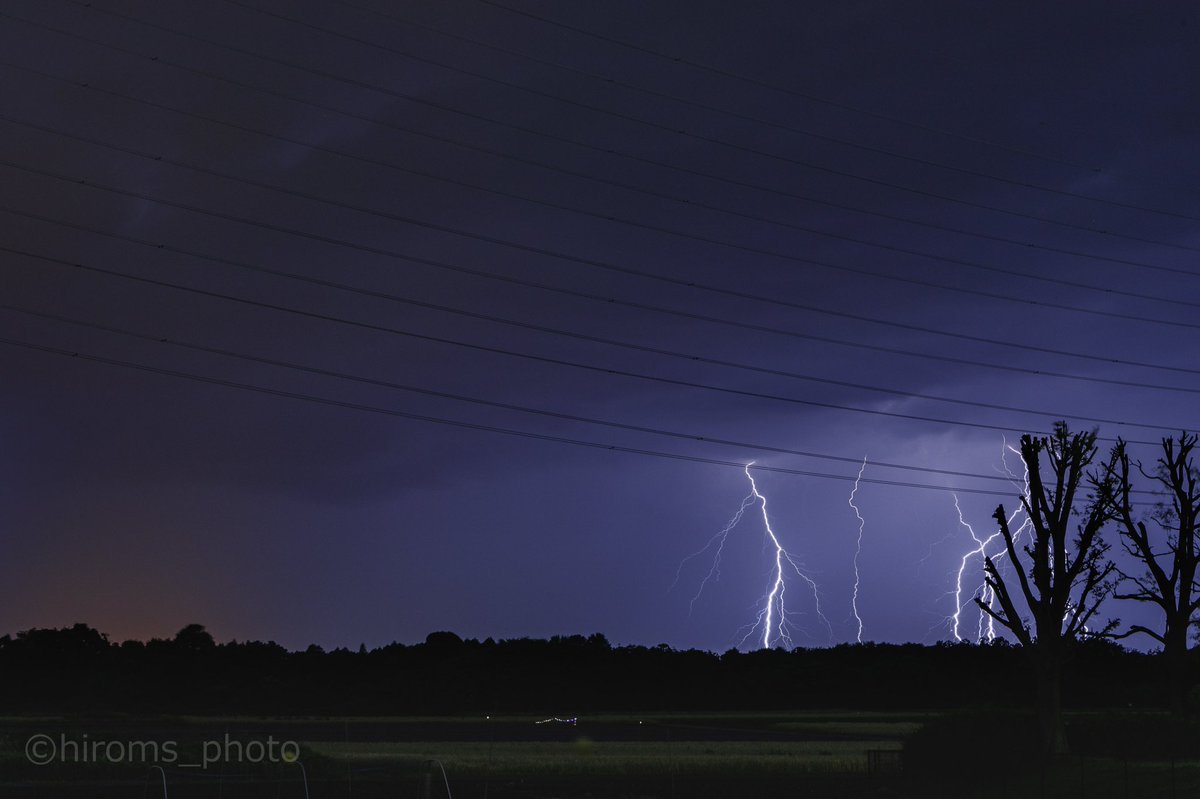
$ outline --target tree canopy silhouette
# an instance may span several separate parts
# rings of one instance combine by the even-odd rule
[[[1119,637],[1144,633],[1162,645],[1164,663],[1170,694],[1170,707],[1177,716],[1186,710],[1188,635],[1200,603],[1196,580],[1200,554],[1197,539],[1197,523],[1200,518],[1200,481],[1193,457],[1197,436],[1181,432],[1179,438],[1162,438],[1162,454],[1152,472],[1146,473],[1138,462],[1137,469],[1142,475],[1158,482],[1167,499],[1144,519],[1135,519],[1131,497],[1131,465],[1124,441],[1118,440],[1111,465],[1117,489],[1114,499],[1114,511],[1119,523],[1123,548],[1145,568],[1141,574],[1121,572],[1122,583],[1132,588],[1115,594],[1117,598],[1157,605],[1163,614],[1163,626],[1159,631],[1136,623]]]
[[[1113,623],[1098,631],[1087,626],[1112,588],[1109,579],[1116,567],[1107,557],[1109,546],[1102,538],[1102,528],[1112,517],[1113,474],[1109,466],[1090,476],[1087,471],[1096,454],[1096,432],[1073,433],[1060,421],[1049,437],[1022,436],[1019,450],[1027,471],[1027,492],[1019,500],[1028,520],[1029,544],[1019,544],[1003,504],[994,512],[1010,563],[1018,593],[1010,587],[993,558],[985,559],[985,579],[1000,607],[976,598],[979,607],[1013,634],[1031,656],[1036,686],[1035,702],[1043,751],[1048,754],[1064,753],[1068,747],[1062,717],[1062,669],[1070,644],[1085,633],[1099,635],[1109,631]],[[1033,620],[1026,620],[1017,605],[1019,595]],[[1092,488],[1081,511],[1078,507],[1083,489]]]

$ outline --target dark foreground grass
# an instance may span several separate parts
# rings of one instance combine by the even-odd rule
[[[945,714],[831,713],[805,713],[608,716],[580,720],[579,725],[535,725],[531,718],[477,719],[238,719],[0,720],[0,797],[19,799],[143,799],[163,796],[162,776],[147,763],[57,763],[35,767],[24,758],[23,745],[30,730],[63,728],[73,735],[174,738],[193,743],[231,733],[236,738],[272,735],[301,742],[301,763],[215,764],[203,770],[166,765],[167,795],[173,799],[393,799],[447,797],[447,784],[455,799],[618,799],[753,797],[865,798],[944,797],[956,799],[1057,798],[1131,799],[1200,796],[1200,734],[1155,714],[1080,714],[1069,717],[1072,739],[1079,742],[1077,754],[1048,763],[1037,757],[1028,717],[1002,713]],[[868,774],[868,752],[884,752],[882,771]],[[905,771],[897,769],[904,748]]]
[[[1129,712],[1069,713],[1065,721],[1072,753],[1047,760],[1039,755],[1036,720],[1031,714],[991,710],[948,714],[923,726],[905,741],[905,782],[907,794],[987,799],[1056,797],[1090,799],[1141,799],[1145,797],[1200,797],[1200,724],[1173,719],[1164,713]]]

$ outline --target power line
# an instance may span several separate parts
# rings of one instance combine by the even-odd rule
[[[693,169],[586,142],[508,122],[361,81],[342,77],[319,70],[244,50],[183,32],[134,20],[142,24],[168,31],[185,38],[189,38],[224,49],[245,54],[271,63],[275,63],[368,89],[444,112],[487,123],[577,147],[608,156],[613,156],[723,183],[839,208],[846,208],[855,212],[899,220],[913,224],[923,224],[907,218],[832,203]],[[442,141],[452,141],[394,124],[380,121],[342,109],[240,81],[221,75],[175,62],[157,55],[149,55],[23,18],[0,12],[0,17],[5,17],[117,52],[198,75],[244,89],[276,97],[347,117],[361,120],[369,124]],[[1200,252],[1199,248],[1126,234],[1031,214],[907,187],[897,184],[882,184],[901,190],[956,204],[1070,229],[1159,246]],[[1199,273],[1131,261],[1130,265],[1173,271],[1199,277]],[[970,232],[961,231],[969,235],[1028,246],[1043,246]],[[470,148],[518,161],[537,165],[540,163],[473,146]],[[1090,254],[1044,248],[1090,258],[1105,258]],[[560,168],[547,166],[546,168],[569,174],[577,174]],[[934,228],[958,232],[955,228],[927,225]],[[9,66],[20,69],[34,70],[7,62],[2,62]],[[69,81],[84,87],[90,87],[87,82]],[[115,96],[124,96],[110,90],[98,89]],[[585,179],[597,179],[584,175]],[[770,224],[779,224],[765,219]],[[690,202],[685,199],[678,202]]]
[[[1175,386],[1147,384],[1142,381],[1127,381],[1075,375],[1044,370],[985,364],[973,359],[963,359],[848,341],[827,336],[817,336],[765,325],[745,322],[621,300],[498,275],[480,270],[471,270],[431,259],[421,258],[386,248],[375,247],[286,227],[129,191],[1,160],[0,165],[60,180],[216,218],[382,256],[421,263],[445,269],[573,295],[610,303],[618,303],[628,307],[783,336],[916,356],[1025,373],[1160,390],[1196,393],[1194,389]],[[709,286],[691,281],[677,280],[635,270],[630,270],[590,260],[561,256],[585,265],[602,264],[602,268],[610,268],[690,288],[695,288],[802,310],[818,310],[811,307],[772,298]],[[11,213],[40,219],[55,224],[71,224],[16,209],[5,208]],[[1015,344],[1024,349],[1070,355],[1066,352]],[[1120,361],[1075,353],[1075,357],[1110,362]],[[882,323],[913,330],[925,330],[917,326]],[[872,321],[864,317],[823,311],[835,315]],[[963,335],[963,338],[994,343],[1001,342]],[[1158,367],[1148,364],[1137,364],[1151,367],[1193,372],[1182,368]],[[399,221],[408,221],[389,214],[389,218]],[[539,253],[549,252],[536,248],[530,248]],[[102,235],[119,236],[101,231]]]
[[[513,56],[535,63],[580,75],[653,97],[670,99],[680,103],[740,118],[758,122],[756,118],[726,109],[690,100],[604,75],[481,40],[455,33],[390,12],[383,11],[344,0],[333,0],[338,4],[366,13],[432,32],[445,37],[469,43],[478,47]],[[982,144],[1035,159],[1096,173],[1102,172],[1099,168],[1025,149],[1018,148],[936,128],[924,124],[885,115],[821,98],[765,84],[759,84],[778,92],[782,92],[814,102],[930,132],[978,144]],[[671,60],[673,64],[692,64],[684,59],[667,56],[659,56]],[[508,11],[518,12],[506,6],[491,4]],[[762,124],[776,126],[774,122],[762,120]],[[813,135],[808,132],[796,130],[803,135]],[[839,143],[847,143],[837,139],[830,139]]]
[[[745,463],[698,456],[617,445],[436,417],[261,386],[112,358],[25,341],[0,337],[0,344],[76,359],[182,379],[334,407],[374,413],[405,419],[564,444],[623,453],[744,469]],[[845,475],[757,464],[755,470],[790,475],[900,487],[994,496],[1011,496],[1010,492],[976,488],[947,486]],[[876,465],[902,469],[906,467],[871,461]],[[972,473],[947,471],[947,474],[974,477]],[[1150,490],[1134,489],[1132,493],[1155,494]],[[1008,479],[992,475],[976,475],[989,479]],[[911,467],[940,474],[941,470]],[[837,459],[859,462],[856,458]]]
[[[1,303],[0,309],[12,312],[174,347],[321,376],[444,399],[551,418],[704,443],[854,464],[860,464],[861,458],[844,456],[724,439],[707,435],[683,433],[650,426],[636,425],[491,400],[305,365],[283,360],[252,355],[222,348],[208,346],[65,316]],[[985,474],[873,460],[871,466],[967,478],[1011,482],[1010,477],[994,474]]]
[[[684,454],[637,448],[437,417],[262,386],[96,355],[77,350],[71,350],[0,336],[0,344],[81,360],[206,384],[215,385],[337,408],[353,410],[442,425],[628,454],[744,469],[746,463]],[[985,489],[952,487],[863,477],[862,482],[882,485],[994,496],[1012,497],[1012,493]],[[856,477],[756,464],[756,470],[784,474],[847,481],[853,481]]]
[[[787,307],[931,334],[1026,350],[1127,365],[1189,373],[1200,373],[1200,370],[1136,361],[1130,361],[1011,342],[967,334],[940,330],[923,326],[903,324],[860,315],[837,312],[828,309],[788,302],[781,303],[778,299],[710,287],[702,288],[774,304],[783,304]],[[48,132],[67,138],[204,173],[278,192],[283,192],[353,210],[380,215],[378,211],[351,205],[327,198],[268,183],[253,181],[208,168],[119,145],[6,116],[0,115],[6,121]],[[303,141],[170,107],[102,89],[86,84],[81,84],[88,88],[161,109],[228,127],[370,164],[408,172],[412,171],[393,163],[370,158],[357,154],[312,144]],[[6,64],[11,67],[27,71],[52,80],[79,85],[58,76],[21,66]],[[418,225],[427,224],[414,219],[389,215],[392,220]],[[1090,379],[1069,375],[1044,373],[1071,379]],[[475,272],[496,279],[505,279],[495,274]],[[654,277],[643,272],[629,270],[635,274],[645,277]],[[1179,390],[1174,387],[1154,386],[1166,390]],[[979,364],[991,368],[1007,368],[986,364]],[[153,198],[141,197],[152,202],[161,202]],[[239,218],[250,225],[255,223]],[[689,281],[688,287],[697,287]],[[909,353],[921,357],[925,354]],[[540,283],[540,288],[549,288]]]
[[[1067,418],[1094,423],[1162,430],[1172,432],[1180,428],[1173,425],[1156,425],[1016,407],[1007,405],[945,397],[817,376],[784,370],[753,366],[731,361],[551,327],[414,299],[386,292],[366,290],[340,283],[256,265],[242,267],[256,272],[323,287],[336,289],[457,316],[593,343],[695,363],[700,363],[864,391],[869,391],[907,398],[1051,418]],[[100,270],[102,274],[134,280],[141,278],[111,270]],[[25,250],[11,250],[20,254],[38,256]],[[77,265],[94,272],[98,267]],[[188,252],[193,257],[206,258]],[[233,265],[229,260],[220,262]],[[164,284],[173,288],[177,284]],[[10,249],[0,245],[0,250]]]
[[[932,133],[1003,150],[1037,159],[1098,173],[1104,172],[1100,168],[1027,149],[940,128],[929,124],[882,113],[847,103],[812,94],[680,56],[671,55],[658,50],[547,17],[493,0],[477,0],[482,4],[594,39],[653,56],[675,66],[680,64],[715,75],[811,102]],[[340,0],[347,5],[353,4]]]
[[[760,297],[692,281],[672,278],[603,261],[575,256],[544,248],[471,232],[459,228],[422,221],[408,217],[345,204],[345,207],[397,221],[528,252],[618,273],[648,278],[658,282],[727,295],[755,299]],[[362,251],[404,258],[404,255],[378,248],[366,247],[357,243],[267,223],[164,199],[98,182],[67,176],[54,171],[0,159],[0,164],[20,171],[95,188],[101,190],[213,217]],[[1170,320],[1154,319],[1116,312],[1072,306],[907,278],[889,277],[899,282],[943,289],[954,292],[1046,308],[1166,326],[1200,329],[1200,324]],[[260,185],[247,179],[228,176],[207,168],[187,166],[188,168],[208,172],[237,182]],[[260,184],[267,188],[319,200],[320,198],[270,184]],[[765,298],[761,301],[787,306],[786,301]],[[161,156],[140,155],[161,162]]]
[[[321,198],[315,198],[318,199],[323,199]],[[229,179],[234,179],[232,178],[231,178]]]
[[[961,292],[968,289],[838,264],[713,238],[536,198],[406,167],[394,166],[397,170],[428,179],[583,216],[674,236],[687,240],[725,247],[741,252],[825,268],[872,278],[920,285]],[[396,215],[366,206],[348,203],[272,183],[250,179],[216,169],[165,157],[0,114],[0,120],[121,152],[277,192],[391,220],[428,227],[433,225],[411,217]],[[1160,296],[1090,284],[983,264],[965,259],[942,256],[892,245],[883,244],[852,236],[824,232],[817,229],[788,224],[783,226],[845,242],[865,245],[903,254],[944,262],[988,272],[1105,294],[1200,309],[1200,302]],[[1173,324],[1166,320],[1146,320],[1152,323]]]
[[[398,48],[323,27],[310,22],[236,0],[223,0],[227,3],[348,41],[392,53],[408,59],[576,107],[631,122],[676,135],[787,163],[876,185],[893,185],[877,179],[816,164],[808,161],[715,137],[696,133],[540,90],[484,73],[471,70],[431,58],[412,54]],[[1200,217],[1179,212],[1112,200],[963,168],[874,148],[831,137],[822,137],[846,146],[885,154],[892,157],[998,182],[1003,184],[1115,207],[1190,221],[1200,221]],[[756,124],[769,124],[808,136],[815,134],[755,119]]]
[[[987,362],[821,336],[638,302],[517,278],[408,254],[390,254],[395,258],[453,272],[546,291],[634,310],[785,336],[822,343],[1016,373],[1151,390],[1198,394],[1200,389],[1070,374]],[[154,241],[0,205],[0,211],[54,225],[236,268],[369,297],[428,308],[451,314],[486,320],[567,337],[679,358],[692,362],[704,363],[771,375],[804,379],[821,379],[798,373],[623,342],[419,301],[395,294],[204,253],[159,241]],[[1103,362],[1150,366],[1136,362],[1124,362],[1099,356],[1077,355]],[[1194,373],[1200,371],[1181,367],[1151,367]],[[390,251],[369,250],[387,256]],[[1029,347],[1037,351],[1054,352],[1058,351]]]
[[[169,66],[195,72],[211,79],[225,81],[241,87],[310,105],[416,136],[569,176],[609,185],[696,208],[701,208],[770,225],[824,234],[801,226],[684,198],[506,153],[460,140],[428,133],[392,123],[384,123],[354,114],[201,71],[166,62]],[[1074,250],[974,231],[850,205],[761,185],[743,182],[692,170],[684,170],[688,173],[738,186],[823,206],[940,231],[1097,261],[1198,277],[1199,273],[1180,268]],[[428,102],[384,86],[343,76],[303,64],[278,58],[116,12],[87,5],[93,10],[155,30],[327,79],[417,103]],[[191,113],[94,86],[90,88],[140,103],[181,113]],[[1128,237],[1132,240],[1199,253],[1200,248],[1174,243]],[[672,165],[646,159],[636,159],[671,169],[682,169]],[[508,124],[488,117],[470,115],[498,125]],[[30,69],[34,73],[57,80],[62,78]],[[1118,234],[1097,230],[1099,234],[1124,237]],[[120,52],[142,56],[122,48],[115,48]],[[219,124],[228,124],[208,117],[201,117]]]
[[[840,404],[703,383],[589,364],[455,339],[408,331],[398,328],[341,317],[184,285],[41,254],[17,248],[0,245],[0,252],[7,252],[82,271],[99,274],[244,305],[337,324],[483,352],[520,358],[528,361],[572,368],[595,373],[625,377],[667,385],[799,405],[916,421],[991,430],[1009,433],[1024,433],[1023,429],[970,421],[955,420],[876,409],[857,408]],[[1177,426],[1134,425],[1148,429],[1179,430]],[[1103,421],[1069,414],[1068,418],[1090,421]],[[1059,414],[1046,414],[1047,418],[1059,419]],[[1131,441],[1140,444],[1153,444],[1147,441]]]
[[[153,29],[222,49],[251,57],[263,61],[280,65],[309,74],[382,93],[412,102],[426,104],[441,110],[448,110],[454,113],[463,114],[495,124],[513,127],[507,123],[489,117],[472,114],[451,108],[433,104],[426,100],[392,90],[384,86],[339,75],[304,64],[289,61],[202,37],[187,31],[182,31],[135,17],[106,9],[93,8],[89,3],[87,7],[95,11]],[[914,225],[997,241],[1001,241],[1039,249],[1125,265],[1138,266],[1183,274],[1200,278],[1200,273],[1141,262],[1035,244],[993,235],[979,233],[886,213],[840,204],[817,198],[785,192],[763,186],[735,181],[701,172],[683,170],[690,173],[733,184],[790,197],[812,203],[879,217]],[[665,197],[674,201],[688,203],[696,207],[704,207],[723,213],[753,219],[771,224],[805,230],[806,228],[750,215],[727,209],[700,204],[689,199],[680,199],[620,183],[596,178],[527,159],[515,157],[484,148],[405,128],[401,128],[413,134],[515,160],[560,172],[627,188],[654,196]],[[1168,242],[1162,242],[1134,237],[1127,237],[1140,242],[1157,244],[1189,251],[1200,252],[1200,248]],[[644,161],[672,169],[680,169],[670,164],[638,158]],[[344,5],[389,17],[394,16],[375,11],[361,8],[352,4],[343,2]],[[1095,229],[1094,232],[1123,237],[1121,234]],[[541,62],[556,66],[561,69],[576,70],[549,62]],[[420,23],[403,20],[410,24],[428,28]],[[635,156],[620,153],[621,157],[635,158]],[[458,35],[437,31],[448,37]],[[526,131],[541,135],[549,135],[538,131]],[[482,46],[491,46],[471,40],[467,40]],[[135,55],[140,54],[118,48],[122,52],[129,52]],[[80,0],[67,0],[78,5]],[[253,87],[249,87],[259,91],[271,91]],[[575,141],[576,145],[592,147]],[[235,83],[236,85],[249,86],[248,84]],[[1090,228],[1082,227],[1078,229],[1094,230]],[[188,69],[174,64],[170,64],[179,68]],[[597,77],[610,83],[609,79]],[[213,77],[208,73],[202,73],[208,77]],[[1058,224],[1054,220],[1044,220]],[[604,151],[614,153],[613,149]],[[346,113],[335,110],[334,113]],[[558,139],[564,141],[574,141],[565,139]],[[100,43],[107,47],[111,45]]]
[[[1110,358],[1010,342],[962,333],[944,331],[924,326],[898,323],[855,314],[850,314],[754,294],[709,286],[698,286],[694,281],[675,281],[677,284],[778,305],[785,307],[919,332],[1026,350],[1066,356],[1177,372],[1200,373],[1200,370]],[[110,149],[204,173],[242,182],[272,191],[284,192],[358,211],[358,207],[273,184],[253,181],[151,153],[100,141],[95,139],[0,115],[8,121]],[[371,158],[350,152],[313,144],[257,129],[205,116],[82,84],[84,87],[178,114],[331,154],[348,159],[405,172],[412,171],[394,163]],[[57,76],[20,66],[4,64],[8,66],[72,85],[81,85]],[[434,228],[431,223],[392,214],[387,216],[394,221]],[[662,281],[661,276],[639,270],[625,268],[624,273]],[[1052,372],[1029,370],[1017,370],[1071,379],[1095,379]],[[470,233],[453,228],[452,233],[459,235],[474,236]],[[486,273],[477,273],[499,280],[503,277]],[[990,368],[1009,369],[1003,366],[978,364]],[[576,260],[591,266],[599,266],[594,262]],[[1117,380],[1118,385],[1139,385]],[[1173,387],[1153,386],[1167,390],[1180,390]],[[919,357],[930,357],[923,353],[909,353]],[[551,253],[557,257],[573,258],[562,254]],[[153,198],[143,198],[151,202],[162,202]],[[396,257],[412,258],[399,253]],[[370,213],[380,214],[371,208]],[[242,219],[248,224],[256,223]]]

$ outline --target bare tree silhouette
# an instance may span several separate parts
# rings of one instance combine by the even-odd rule
[[[1037,711],[1042,748],[1045,754],[1066,753],[1067,745],[1061,707],[1061,674],[1070,644],[1084,634],[1105,635],[1116,623],[1112,622],[1100,630],[1090,630],[1088,624],[1112,589],[1110,578],[1116,566],[1107,557],[1109,546],[1101,536],[1104,525],[1112,519],[1113,472],[1110,464],[1094,475],[1086,471],[1096,455],[1096,432],[1071,434],[1064,422],[1058,422],[1049,437],[1022,436],[1019,452],[1028,470],[1028,494],[1020,498],[1032,531],[1032,543],[1018,550],[1003,504],[994,513],[1011,562],[1016,583],[1033,620],[1023,618],[1011,589],[990,557],[985,560],[985,581],[995,594],[998,610],[976,597],[979,608],[1009,630],[1029,653],[1035,674]],[[1076,508],[1082,488],[1092,488],[1082,511]]]
[[[1166,500],[1144,519],[1135,519],[1131,499],[1131,465],[1124,441],[1118,440],[1111,465],[1117,489],[1114,499],[1114,510],[1119,523],[1122,547],[1145,567],[1141,575],[1121,572],[1122,584],[1132,586],[1132,590],[1116,593],[1116,598],[1158,605],[1163,614],[1163,626],[1159,631],[1135,623],[1117,638],[1141,633],[1149,636],[1161,644],[1172,712],[1178,716],[1184,714],[1188,679],[1186,664],[1189,630],[1200,604],[1196,578],[1200,555],[1197,539],[1197,522],[1200,517],[1200,479],[1192,456],[1198,436],[1181,431],[1178,438],[1162,438],[1162,453],[1153,471],[1147,473],[1138,462],[1135,467],[1145,477],[1159,483],[1166,495]]]

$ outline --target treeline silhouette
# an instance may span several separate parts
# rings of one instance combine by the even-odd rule
[[[106,713],[324,715],[440,715],[498,713],[580,714],[607,711],[686,711],[828,709],[896,710],[1026,706],[1028,698],[1024,651],[1010,644],[852,644],[829,648],[715,653],[658,646],[612,646],[602,634],[558,636],[549,639],[465,640],[450,632],[432,632],[424,643],[326,651],[315,645],[293,652],[271,641],[217,643],[202,625],[188,625],[173,638],[115,643],[86,624],[60,629],[33,629],[0,638],[0,713],[102,714]],[[1086,641],[1072,646],[1063,691],[1068,708],[1149,708],[1165,705],[1160,656],[1131,651],[1106,641]]]

